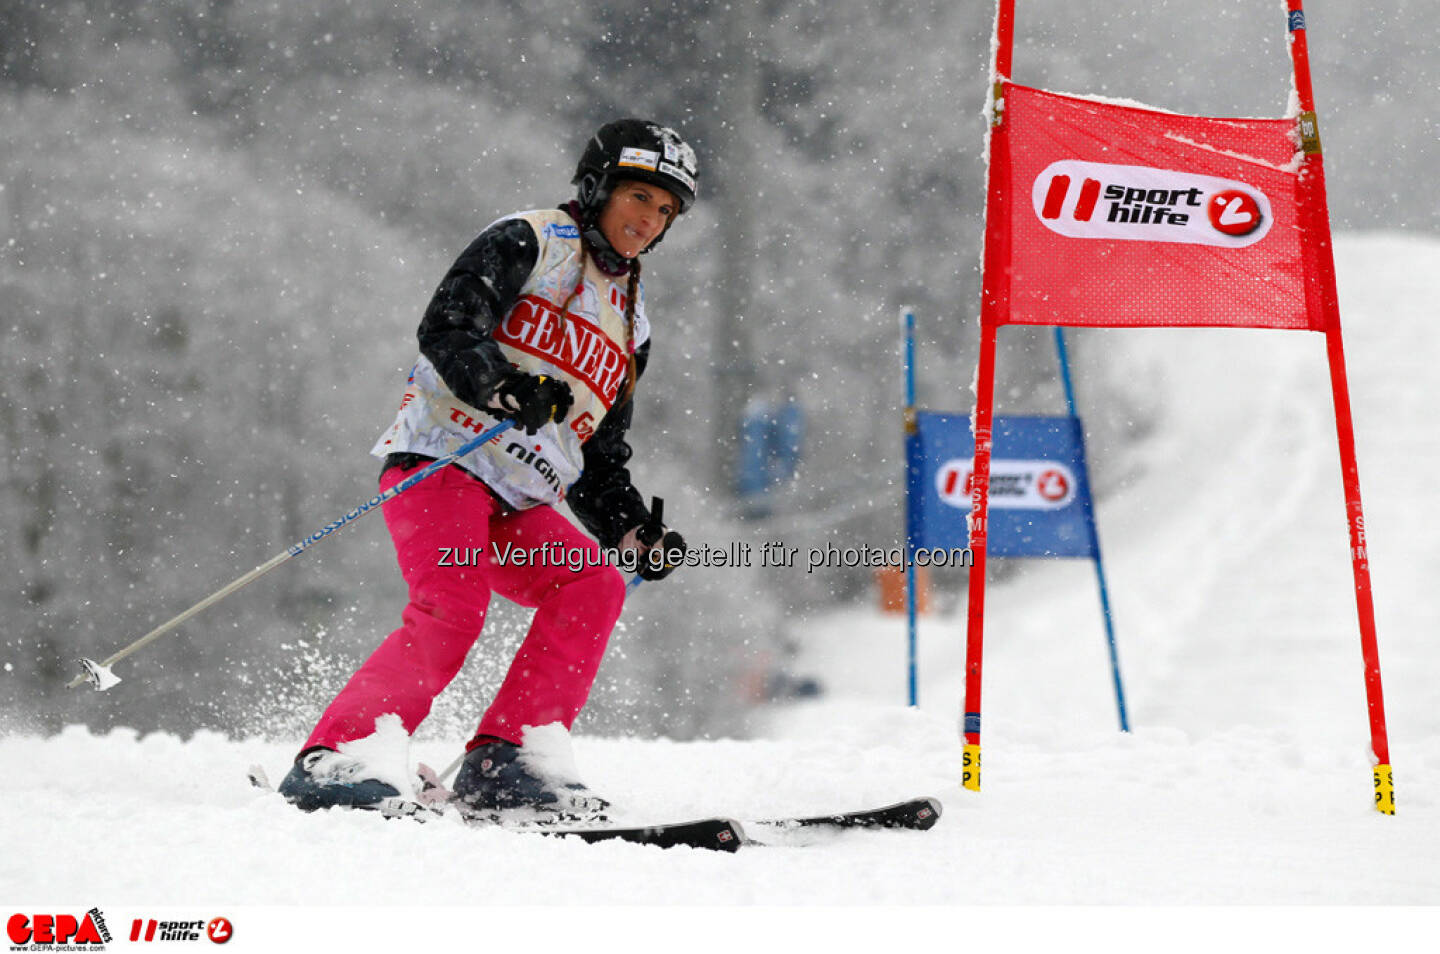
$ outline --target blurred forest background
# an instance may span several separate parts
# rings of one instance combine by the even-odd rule
[[[390,420],[415,352],[414,328],[436,282],[473,235],[500,214],[559,203],[587,135],[621,114],[655,118],[681,129],[702,157],[701,201],[645,263],[655,352],[636,404],[637,483],[692,542],[895,547],[901,539],[899,306],[914,305],[920,320],[920,403],[945,410],[970,406],[982,212],[984,108],[993,4],[987,0],[714,2],[509,0],[0,0],[0,705],[0,728],[51,731],[69,722],[299,738],[363,655],[397,624],[404,592],[381,519],[370,517],[117,667],[126,682],[108,694],[63,691],[80,655],[102,658],[372,495],[379,466],[367,449]],[[786,623],[840,603],[873,601],[869,570],[752,567],[688,570],[634,594],[579,730],[688,737],[744,734],[748,712],[806,675],[786,670]],[[1283,115],[1291,81],[1281,0],[1019,0],[1016,80],[1056,90],[1112,95],[1209,115]],[[1310,0],[1310,37],[1335,228],[1438,230],[1435,66],[1440,14],[1432,0]],[[1164,398],[1099,335],[1075,335],[1074,356],[1100,493],[1123,490],[1127,446],[1164,416]],[[801,410],[805,426],[800,468],[758,507],[735,497],[738,420],[758,400]],[[424,732],[468,734],[527,623],[498,599],[479,647]],[[1056,412],[1063,406],[1048,334],[1009,328],[1002,337],[1000,410]],[[960,570],[936,583],[954,593],[964,581]]]

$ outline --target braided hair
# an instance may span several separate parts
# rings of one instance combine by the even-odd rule
[[[638,378],[638,371],[634,339],[634,321],[641,269],[639,257],[629,260],[625,313],[627,370],[625,389],[622,403],[632,399]]]

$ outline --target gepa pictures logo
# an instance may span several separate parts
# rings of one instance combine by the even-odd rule
[[[1077,160],[1061,160],[1048,165],[1032,185],[1032,205],[1039,220],[1050,230],[1070,238],[1168,242],[1243,249],[1266,236],[1273,222],[1269,200],[1261,190],[1241,181],[1153,167],[1097,163]]]
[[[91,950],[103,950],[112,939],[99,908],[93,908],[82,915],[39,913],[35,914],[15,913],[7,919],[7,936],[12,945],[12,950],[64,950],[68,951]]]

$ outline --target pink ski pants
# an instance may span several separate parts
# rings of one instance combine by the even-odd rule
[[[409,595],[400,626],[379,645],[325,711],[304,747],[329,746],[374,734],[376,717],[395,712],[411,734],[428,714],[434,699],[454,678],[481,632],[492,591],[535,611],[532,624],[477,732],[520,743],[524,727],[560,722],[569,728],[585,703],[624,600],[626,586],[617,568],[599,563],[599,546],[548,505],[509,513],[476,477],[449,465],[382,506]],[[388,489],[417,469],[390,468],[381,476],[381,490]],[[525,552],[527,565],[495,559],[507,549]],[[584,553],[581,569],[571,569],[555,548],[567,554]]]

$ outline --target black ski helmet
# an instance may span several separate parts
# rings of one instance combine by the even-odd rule
[[[588,219],[595,217],[604,205],[617,181],[628,179],[656,185],[672,193],[680,203],[679,213],[687,212],[696,198],[697,161],[695,152],[673,129],[640,119],[623,119],[603,125],[589,140],[572,179],[582,211]]]

